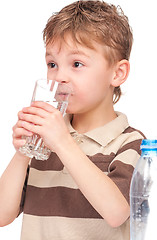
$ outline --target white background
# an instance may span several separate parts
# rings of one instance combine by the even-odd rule
[[[74,1],[70,0],[32,0],[13,0],[0,1],[0,110],[0,176],[15,152],[12,143],[12,126],[17,122],[17,112],[23,107],[29,105],[34,85],[35,80],[42,77],[46,77],[46,65],[44,61],[44,55],[45,51],[42,39],[42,32],[48,19],[52,13],[58,11],[64,6]],[[134,42],[130,61],[131,63],[131,70],[129,78],[122,88],[124,94],[119,103],[115,105],[115,109],[126,113],[129,119],[130,125],[141,130],[148,138],[157,138],[157,129],[156,120],[157,116],[155,107],[156,99],[157,73],[156,75],[157,36],[156,29],[157,17],[155,5],[155,0],[144,1],[128,0],[113,0],[108,2],[121,6],[125,13],[129,18],[134,34]],[[20,239],[20,234],[22,215],[10,225],[0,229],[0,240],[7,239]]]

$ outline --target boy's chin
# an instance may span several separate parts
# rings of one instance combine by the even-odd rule
[[[72,113],[69,108],[67,108],[65,113],[68,114],[72,114]]]

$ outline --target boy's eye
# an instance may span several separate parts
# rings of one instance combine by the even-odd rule
[[[47,64],[49,66],[47,67],[54,68],[56,67],[56,64],[52,62],[51,62]]]
[[[76,68],[84,66],[83,65],[83,64],[77,61],[75,62],[74,63],[74,67]]]

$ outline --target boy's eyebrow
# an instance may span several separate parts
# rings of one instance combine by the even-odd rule
[[[83,51],[77,50],[73,50],[69,52],[68,56],[73,55],[84,55],[84,56],[89,58],[89,56],[85,53]],[[52,56],[52,53],[48,51],[46,51],[45,56]]]
[[[84,55],[84,56],[89,58],[89,57],[85,52],[78,50],[74,50],[70,51],[71,52],[67,55]]]
[[[51,53],[46,51],[45,56],[48,56],[53,55]]]

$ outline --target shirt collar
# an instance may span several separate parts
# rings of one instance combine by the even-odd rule
[[[83,134],[82,135],[87,137],[99,143],[100,145],[105,146],[120,135],[125,129],[129,127],[128,121],[126,115],[122,113],[118,112],[116,112],[117,116],[117,118],[116,118],[110,122],[101,127],[99,127]],[[72,126],[70,122],[72,117],[72,115],[68,115],[68,114],[64,116],[65,120],[65,121],[70,132],[71,133],[76,133],[77,135],[77,132]]]

